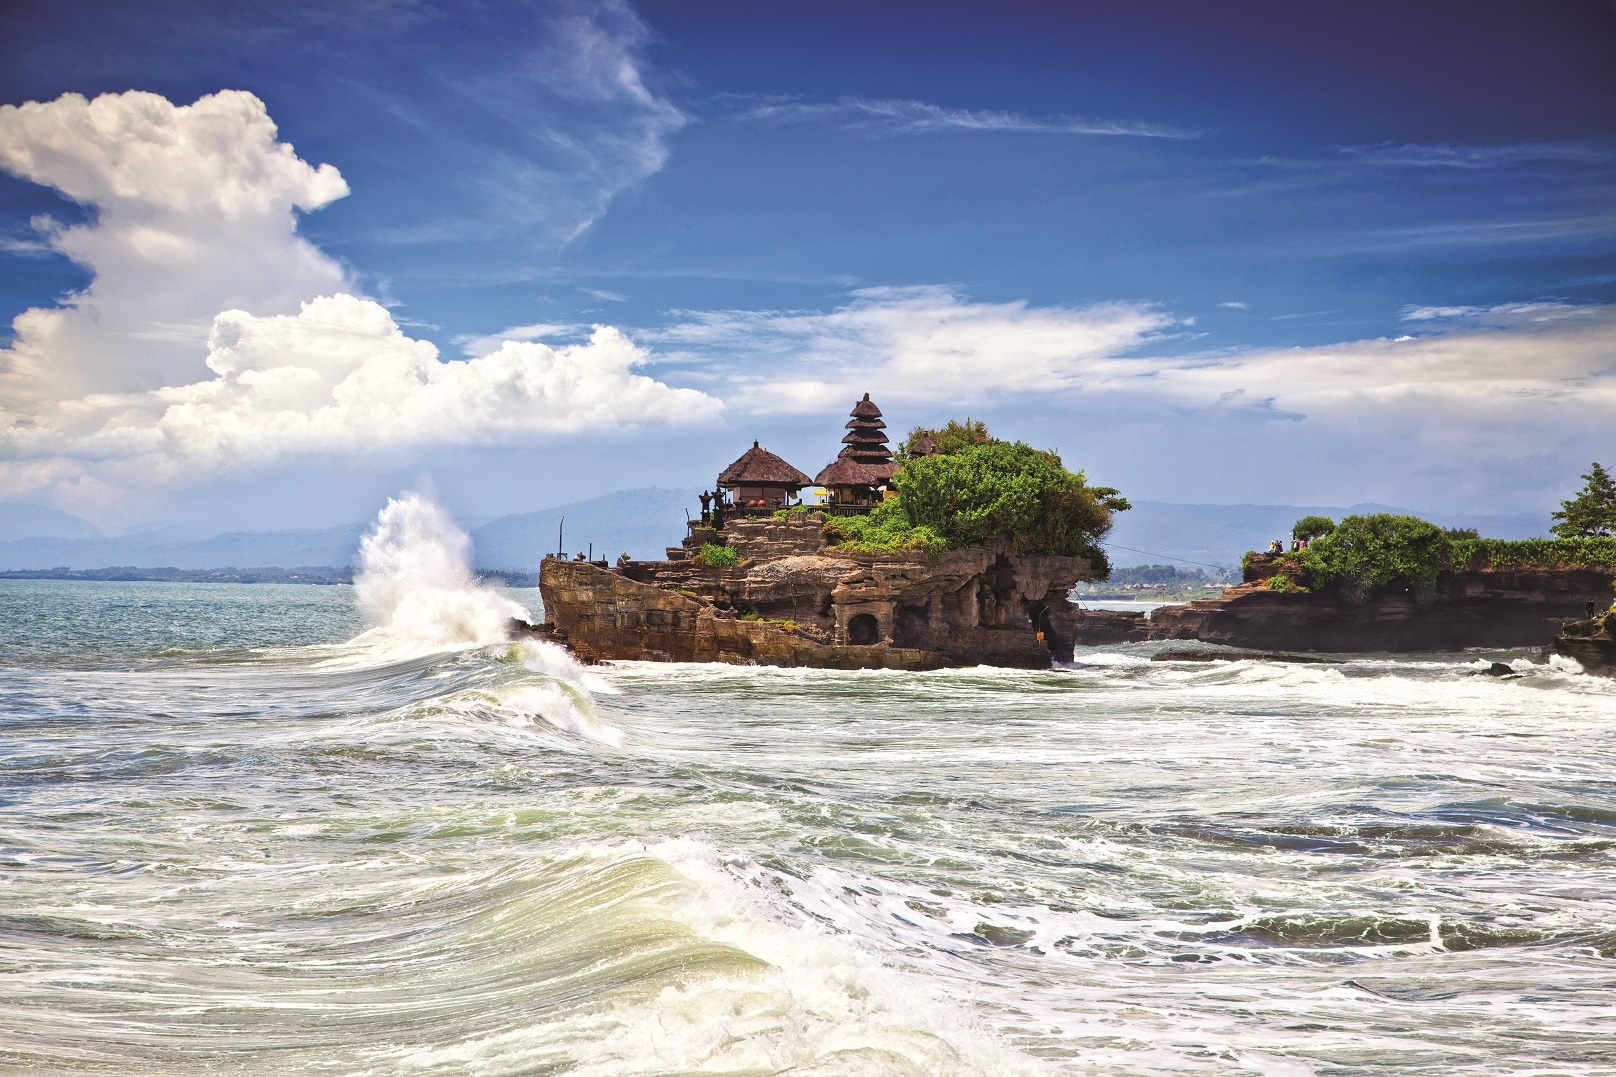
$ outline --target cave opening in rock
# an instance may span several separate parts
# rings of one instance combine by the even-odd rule
[[[1061,647],[1061,642],[1055,632],[1050,615],[1048,602],[1040,601],[1032,604],[1029,611],[1033,626],[1040,640],[1052,653],[1056,653]]]
[[[928,609],[922,606],[904,605],[897,608],[893,631],[894,644],[899,647],[925,647],[929,620]]]
[[[874,645],[879,639],[879,625],[877,620],[873,615],[866,613],[856,615],[849,620],[847,632],[848,642],[853,645],[862,646]]]

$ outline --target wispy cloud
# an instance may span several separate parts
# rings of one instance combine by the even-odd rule
[[[739,112],[739,118],[761,122],[830,124],[847,129],[893,134],[923,134],[952,131],[1188,139],[1199,137],[1201,132],[1167,125],[1123,120],[1100,120],[1068,115],[1039,116],[1004,110],[953,108],[916,100],[843,97],[832,101],[772,100],[750,105]]]
[[[691,364],[705,361],[710,376],[727,384],[734,402],[758,411],[813,412],[858,390],[915,400],[951,400],[966,394],[1009,395],[1057,392],[1081,382],[1092,365],[1157,340],[1181,322],[1149,304],[1117,302],[1081,307],[1036,307],[1024,302],[976,303],[943,286],[866,288],[852,293],[851,302],[832,312],[738,311],[685,312],[677,324],[634,335],[659,347],[659,357]]]
[[[1241,310],[1247,310],[1251,309],[1251,304],[1243,301],[1226,301],[1215,304],[1217,307],[1226,309]]]
[[[1298,497],[1332,483],[1361,497],[1453,498],[1459,494],[1535,505],[1549,476],[1573,471],[1608,446],[1609,415],[1616,414],[1616,306],[1524,303],[1482,308],[1411,308],[1406,314],[1423,332],[1316,346],[1239,349],[1172,355],[1150,354],[1156,343],[1183,337],[1183,321],[1150,304],[1116,303],[1070,308],[973,301],[949,288],[867,288],[830,312],[752,311],[686,312],[674,326],[635,336],[685,360],[690,381],[705,375],[742,412],[831,414],[866,390],[892,411],[973,408],[1068,417],[1089,446],[1127,443],[1148,427],[1195,457],[1197,468],[1237,472],[1255,456],[1264,460],[1264,481],[1295,488]],[[1521,447],[1542,446],[1526,461]]]
[[[483,356],[497,350],[508,341],[527,342],[569,340],[588,335],[592,327],[579,323],[535,323],[525,325],[513,326],[491,334],[467,334],[453,337],[451,342],[462,349],[462,353],[469,357]]]
[[[1338,158],[1366,165],[1403,168],[1473,170],[1516,168],[1541,164],[1568,165],[1609,165],[1616,157],[1616,149],[1604,142],[1589,141],[1532,142],[1482,146],[1447,143],[1431,144],[1403,144],[1385,143],[1335,147]]]

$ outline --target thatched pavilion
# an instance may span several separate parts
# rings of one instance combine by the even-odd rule
[[[764,511],[785,507],[802,488],[813,485],[808,476],[754,441],[753,446],[719,474],[717,482],[719,489],[728,493],[728,506],[739,511],[753,510]]]

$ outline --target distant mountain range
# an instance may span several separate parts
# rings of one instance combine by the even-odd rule
[[[99,530],[87,520],[55,509],[33,504],[13,502],[0,502],[0,542],[31,538],[77,538],[95,536]]]
[[[366,522],[319,529],[227,533],[199,540],[163,532],[118,536],[99,535],[89,522],[46,507],[0,503],[0,571],[123,566],[205,569],[352,565]],[[625,552],[637,559],[657,558],[684,536],[686,515],[697,510],[697,491],[650,488],[618,492],[542,511],[503,516],[470,529],[477,569],[533,571],[544,554],[561,546],[568,554],[592,550],[595,557],[612,559]],[[1270,539],[1286,537],[1298,517],[1316,513],[1339,519],[1350,513],[1414,511],[1369,504],[1341,507],[1270,505],[1191,505],[1145,501],[1119,516],[1107,543],[1115,566],[1165,563],[1233,567],[1245,550],[1265,548]],[[1444,527],[1472,527],[1489,537],[1522,538],[1548,534],[1547,514],[1468,516],[1413,512]],[[564,517],[564,535],[557,536]]]
[[[226,533],[202,539],[179,537],[164,531],[118,536],[99,535],[89,522],[41,506],[0,505],[0,570],[77,569],[123,566],[199,569],[351,565],[368,522],[318,529]],[[471,529],[476,569],[535,570],[544,554],[557,549],[558,529],[564,516],[566,552],[589,551],[614,559],[623,552],[640,559],[662,556],[665,546],[677,544],[684,534],[685,508],[698,509],[697,492],[653,488],[623,491],[543,511],[503,516]],[[15,534],[32,519],[45,530],[25,538]]]

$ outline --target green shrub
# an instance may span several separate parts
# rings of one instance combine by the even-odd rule
[[[695,555],[691,559],[692,563],[705,567],[733,567],[739,565],[741,560],[737,551],[729,546],[708,543],[702,545]]]
[[[967,418],[963,423],[951,419],[943,427],[934,429],[917,427],[910,432],[900,450],[899,457],[906,460],[912,458],[912,446],[921,436],[929,436],[937,446],[939,454],[950,455],[974,445],[987,443],[992,440],[984,423]]]
[[[789,619],[782,619],[766,618],[755,612],[749,612],[740,615],[739,619],[743,621],[757,622],[777,627],[787,632],[796,632],[799,627],[799,622]]]
[[[1310,542],[1315,539],[1328,534],[1334,530],[1337,524],[1330,518],[1320,515],[1307,515],[1296,521],[1292,531],[1293,538]]]
[[[950,547],[960,547],[1010,537],[1019,553],[1078,555],[1088,558],[1101,578],[1109,573],[1109,563],[1098,542],[1110,530],[1112,514],[1130,507],[1113,489],[1087,486],[1083,474],[1066,471],[1059,457],[1024,444],[988,439],[951,452],[909,460],[893,479],[911,526],[929,528]]]
[[[1616,570],[1616,537],[1595,536],[1576,538],[1509,540],[1480,538],[1455,540],[1451,542],[1453,564],[1460,568],[1497,568],[1532,566],[1551,567],[1590,567]]]
[[[1452,545],[1440,528],[1418,517],[1388,514],[1345,517],[1334,530],[1310,543],[1300,556],[1309,584],[1315,588],[1336,584],[1349,599],[1361,601],[1376,590],[1403,586],[1424,600],[1434,593],[1439,574],[1452,565]]]
[[[948,543],[932,528],[913,525],[901,498],[888,498],[875,506],[869,514],[853,516],[827,517],[824,529],[827,536],[834,538],[841,549],[853,552],[888,553],[920,551],[934,557],[948,547]]]

